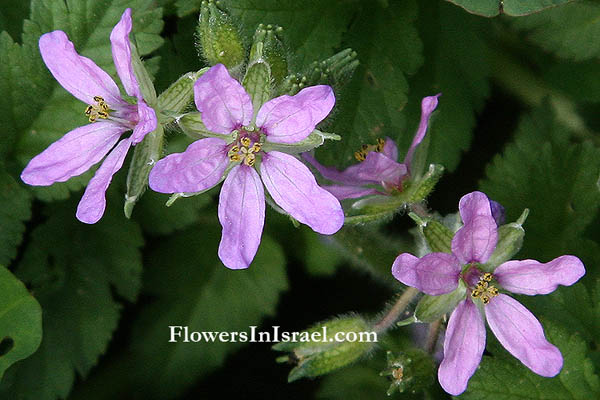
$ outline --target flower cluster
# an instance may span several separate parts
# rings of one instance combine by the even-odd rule
[[[444,390],[453,395],[458,395],[466,389],[468,381],[480,363],[485,346],[485,328],[483,316],[499,342],[514,356],[539,376],[553,377],[561,370],[563,362],[560,351],[545,338],[542,326],[533,314],[517,301],[502,292],[506,291],[528,295],[549,294],[560,285],[572,285],[586,273],[583,264],[577,257],[569,255],[559,257],[545,264],[534,260],[507,261],[490,272],[483,269],[482,265],[486,263],[496,248],[498,241],[497,223],[493,215],[489,199],[482,192],[473,192],[462,197],[459,204],[460,215],[464,225],[455,234],[452,240],[451,253],[434,252],[418,258],[408,253],[400,254],[393,263],[392,273],[396,279],[429,295],[437,296],[458,290],[460,280],[469,288],[466,296],[456,307],[450,317],[444,342],[444,358],[438,370],[438,378]]]

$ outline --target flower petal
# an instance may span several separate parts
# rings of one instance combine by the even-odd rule
[[[94,96],[101,96],[111,108],[126,106],[126,102],[121,98],[118,87],[111,77],[91,60],[78,54],[75,50],[74,46],[63,31],[54,31],[40,36],[39,45],[41,55],[47,67],[58,82],[75,97],[87,104],[94,104]]]
[[[458,287],[458,282],[461,269],[457,259],[453,254],[435,252],[429,254],[419,259],[407,253],[400,254],[395,260],[392,268],[392,272],[395,278],[406,285],[414,287],[427,294],[432,295],[439,295],[452,292]]]
[[[276,203],[298,221],[311,227],[314,231],[324,234],[333,234],[341,228],[344,222],[344,213],[338,200],[330,193],[318,185],[314,177],[308,168],[293,156],[275,151],[264,154],[260,165],[261,176],[265,186]]]
[[[546,294],[553,292],[559,285],[570,286],[579,280],[585,273],[585,269],[583,264],[579,258],[569,255],[565,255],[557,258],[547,263],[541,263],[535,260],[509,261],[500,265],[494,272],[494,275],[500,285],[505,289],[512,292],[529,295]]]
[[[223,229],[222,236],[218,251],[219,257],[225,266],[231,269],[240,269],[247,268],[253,260],[259,246],[264,225],[265,209],[264,190],[258,174],[253,168],[242,165],[238,165],[231,170],[226,179],[221,190],[219,199],[218,216]]]
[[[278,143],[294,143],[305,139],[329,113],[335,104],[335,97],[330,86],[319,85],[305,88],[294,96],[284,95],[270,100],[263,105],[258,112],[255,124],[262,129],[267,136],[267,141]]]
[[[154,109],[150,107],[140,98],[137,105],[138,118],[139,120],[135,127],[131,138],[134,145],[142,141],[145,135],[155,130],[157,126],[157,118]]]
[[[106,204],[105,194],[114,174],[121,168],[128,151],[131,144],[131,139],[124,139],[112,150],[89,182],[82,198],[78,205],[76,216],[81,222],[92,224],[97,222],[102,216],[104,212]]]
[[[385,194],[373,189],[369,188],[365,188],[358,186],[328,185],[330,186],[321,186],[326,190],[335,196],[338,200],[351,199],[358,198],[370,195],[381,194]]]
[[[498,240],[497,227],[496,223],[492,216],[479,215],[471,219],[467,224],[457,231],[452,240],[451,248],[453,252],[463,265],[473,262],[485,263],[494,251]]]
[[[390,138],[386,137],[383,150],[382,153],[392,160],[396,161],[398,158],[398,151],[396,143]]]
[[[141,94],[137,80],[135,76],[131,59],[131,50],[129,36],[132,29],[131,9],[129,8],[124,11],[119,22],[115,26],[112,31],[110,37],[113,60],[116,68],[117,73],[128,95],[140,98]]]
[[[459,202],[459,211],[464,225],[468,224],[474,217],[479,215],[488,216],[492,216],[490,201],[488,197],[483,193],[478,191],[474,191],[462,197]]]
[[[438,104],[438,97],[441,96],[441,93],[436,95],[423,98],[421,106],[421,110],[422,110],[420,123],[417,131],[413,139],[413,141],[405,157],[404,162],[409,168],[411,164],[414,153],[419,144],[421,143],[424,138],[426,134],[430,117],[433,112],[436,108]]]
[[[52,144],[45,150],[31,160],[21,174],[21,179],[27,184],[39,186],[46,186],[58,182],[63,182],[86,171],[103,158],[117,142],[120,136],[127,128],[116,123],[105,121],[100,121],[74,129],[60,139]]]
[[[456,396],[465,391],[469,380],[476,370],[481,360],[485,346],[486,338],[485,326],[481,315],[475,304],[468,297],[458,305],[450,317],[446,332],[444,343],[444,358],[440,365],[438,372],[438,379],[443,389],[450,394]]]
[[[547,341],[540,323],[533,314],[517,301],[506,295],[500,294],[492,299],[485,307],[486,319],[492,331],[504,348],[539,376],[552,377],[559,373],[563,364],[563,358],[558,348]]]
[[[202,120],[205,126],[211,131],[217,133],[228,134],[240,126],[249,124],[253,115],[253,107],[250,97],[240,83],[229,75],[229,73],[223,64],[217,64],[211,68],[198,79],[194,85],[194,97],[197,108],[202,114]]]
[[[395,161],[382,153],[370,152],[364,161],[349,167],[341,172],[334,168],[330,167],[326,167],[321,164],[309,153],[303,153],[302,157],[320,172],[323,177],[329,180],[345,184],[351,186],[359,186],[369,184],[378,184],[385,182],[394,185],[398,185],[407,172],[406,166]]]
[[[220,182],[229,163],[225,141],[218,138],[205,138],[190,144],[184,152],[171,154],[156,163],[149,176],[149,185],[152,190],[163,193],[179,193],[183,192],[192,193],[199,192],[211,188]]]

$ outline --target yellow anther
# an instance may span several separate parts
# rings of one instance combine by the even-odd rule
[[[379,138],[378,140],[377,138],[377,144],[373,145],[368,145],[364,144],[362,145],[360,150],[355,152],[354,156],[357,160],[361,162],[364,161],[369,153],[374,151],[377,152],[382,152],[385,144],[385,142],[383,139]]]
[[[249,166],[253,166],[255,163],[256,158],[255,154],[251,153],[250,153],[248,154],[247,154],[244,160],[244,164],[248,165]]]
[[[472,290],[471,295],[474,298],[479,298],[482,302],[485,305],[489,304],[490,300],[494,297],[496,297],[499,293],[497,288],[489,284],[493,279],[493,275],[490,273],[484,273],[480,278],[474,290]]]
[[[251,142],[250,138],[246,137],[245,137],[240,140],[240,141],[242,145],[243,146],[247,148],[248,148]]]
[[[250,152],[255,153],[259,152],[260,151],[262,146],[258,143],[254,143],[254,144],[250,150]]]
[[[109,112],[110,108],[108,104],[104,100],[101,96],[94,96],[93,99],[97,104],[92,105],[88,105],[85,110],[85,115],[88,116],[89,122],[95,122],[98,117],[105,119],[109,118]]]
[[[480,278],[483,280],[489,282],[493,279],[493,275],[490,273],[486,273]]]
[[[241,158],[239,154],[232,154],[229,156],[230,160],[235,162],[240,161]]]

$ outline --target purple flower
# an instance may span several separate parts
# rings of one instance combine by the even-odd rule
[[[232,78],[223,64],[217,64],[199,78],[194,87],[195,103],[202,116],[202,120],[208,130],[223,137],[210,137],[193,142],[183,153],[172,154],[159,161],[150,173],[149,184],[153,190],[164,193],[200,192],[217,185],[229,170],[220,193],[218,215],[223,230],[218,252],[220,258],[227,267],[234,269],[247,268],[256,254],[262,233],[265,213],[264,184],[275,203],[300,222],[323,234],[333,234],[343,226],[344,214],[338,200],[328,192],[318,186],[314,177],[307,167],[293,156],[277,151],[264,151],[263,144],[296,143],[306,138],[334,107],[335,99],[331,87],[322,85],[305,88],[294,96],[283,95],[266,102],[255,115],[250,97],[239,82]]]
[[[402,182],[410,176],[410,169],[415,150],[425,137],[430,117],[437,106],[440,94],[423,98],[421,107],[422,111],[420,123],[403,163],[397,163],[398,151],[395,143],[391,138],[381,139],[374,145],[364,145],[359,151],[355,152],[355,157],[360,163],[351,166],[340,172],[334,168],[322,166],[310,153],[304,153],[303,157],[320,172],[323,177],[329,180],[341,183],[337,185],[323,186],[340,200],[376,194],[388,194],[394,191],[402,191]],[[372,185],[381,185],[381,189],[373,188]]]
[[[118,74],[128,95],[137,98],[137,104],[133,105],[123,99],[117,86],[111,77],[91,60],[78,54],[64,32],[57,30],[40,36],[39,46],[42,57],[46,65],[57,81],[74,96],[88,105],[85,112],[88,117],[90,124],[74,129],[31,160],[22,173],[20,178],[27,184],[39,186],[47,186],[57,182],[63,182],[86,171],[101,160],[108,154],[90,181],[78,206],[76,217],[84,223],[96,223],[103,215],[106,204],[105,193],[114,175],[121,167],[130,147],[140,142],[146,134],[154,130],[158,124],[154,110],[147,105],[143,98],[133,70],[129,37],[132,28],[131,9],[126,9],[110,36],[113,59]],[[122,134],[133,129],[132,136],[119,141]]]
[[[481,360],[485,345],[485,328],[484,321],[477,304],[481,305],[490,328],[501,344],[514,356],[539,376],[552,377],[560,372],[563,362],[561,352],[545,338],[542,326],[532,313],[513,298],[499,292],[499,289],[526,295],[548,294],[556,289],[558,285],[572,285],[585,274],[584,266],[578,258],[570,255],[561,256],[545,264],[533,260],[509,261],[502,264],[491,273],[482,271],[481,265],[487,261],[495,250],[498,238],[497,228],[487,196],[479,191],[464,195],[460,201],[459,208],[464,226],[456,232],[452,240],[452,253],[430,253],[420,259],[408,253],[400,254],[394,262],[391,272],[399,281],[434,296],[454,292],[461,279],[470,291],[470,295],[459,303],[450,317],[444,342],[444,358],[439,368],[438,378],[445,391],[453,395],[458,395],[463,392]]]

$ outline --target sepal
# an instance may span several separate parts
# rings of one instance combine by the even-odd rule
[[[158,96],[158,108],[161,113],[167,120],[160,120],[163,124],[168,123],[175,119],[177,115],[184,111],[187,106],[190,105],[194,97],[194,93],[193,89],[195,81],[209,68],[204,68],[196,72],[189,72],[181,76],[178,80],[173,83],[163,92]]]
[[[436,321],[444,315],[452,311],[456,307],[459,302],[465,298],[466,290],[465,284],[461,280],[456,290],[450,293],[438,296],[424,295],[418,303],[414,314],[415,322],[431,323]]]
[[[155,163],[161,158],[163,150],[164,129],[160,123],[155,130],[147,134],[142,141],[135,146],[134,153],[130,165],[127,178],[127,191],[125,195],[124,213],[127,218],[131,217],[132,211],[136,203],[143,194],[148,184],[148,176]]]
[[[156,91],[153,84],[152,79],[149,73],[143,64],[140,57],[136,46],[131,42],[131,59],[134,73],[142,95],[145,101],[149,106],[153,107],[156,105],[157,97]]]
[[[523,243],[525,232],[521,225],[526,221],[530,209],[525,209],[517,221],[515,222],[503,225],[498,228],[498,240],[495,251],[492,254],[487,263],[482,265],[482,269],[487,272],[493,272],[497,266],[511,259],[521,248]]]

